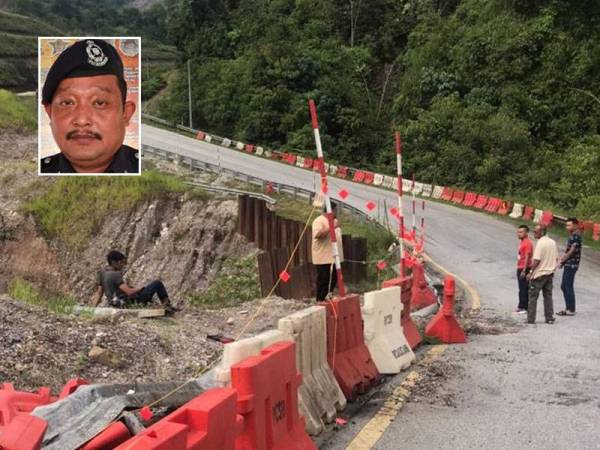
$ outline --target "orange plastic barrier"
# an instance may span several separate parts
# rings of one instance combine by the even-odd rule
[[[504,200],[502,200],[498,209],[497,213],[501,215],[507,215],[510,211],[512,207],[512,203],[508,201]]]
[[[470,206],[469,207],[474,205],[477,199],[477,194],[472,192],[467,192],[463,201],[463,205],[468,206]]]
[[[425,278],[424,271],[424,267],[423,263],[417,260],[413,265],[412,269],[413,277],[411,296],[411,310],[418,310],[437,303],[437,295],[429,286]]]
[[[449,201],[452,199],[453,193],[454,192],[451,188],[447,187],[444,187],[443,190],[441,197],[440,197],[442,200]]]
[[[363,182],[366,184],[372,184],[374,180],[374,173],[370,172],[365,172],[365,176]]]
[[[114,449],[117,450],[236,450],[236,439],[241,433],[243,426],[243,418],[236,413],[237,405],[237,395],[235,389],[225,388],[219,388],[206,391],[158,422]]]
[[[380,375],[364,342],[362,319],[360,308],[359,295],[352,294],[341,298],[337,298],[320,304],[325,306],[327,311],[327,352],[328,362],[344,394],[348,400],[354,399],[357,395],[365,392],[379,381]]]
[[[501,202],[501,200],[497,198],[490,198],[485,208],[486,211],[491,212],[497,212],[500,206]]]
[[[59,398],[64,398],[80,386],[88,382],[80,379],[73,379],[68,382],[62,390],[59,397],[52,397],[49,387],[42,387],[35,393],[16,391],[11,383],[4,383],[0,388],[0,450],[35,450],[39,449],[47,428],[46,421],[30,414],[36,407],[46,405],[54,402]]]
[[[451,276],[447,276],[444,281],[444,299],[442,307],[431,320],[427,325],[425,329],[425,335],[429,337],[434,337],[445,343],[466,343],[466,338],[465,333],[458,323],[455,316],[454,309],[455,281]]]
[[[304,162],[304,168],[309,168],[307,169],[313,168],[314,162],[313,158],[305,157]]]
[[[593,230],[594,225],[593,221],[589,220],[587,220],[580,223],[580,230],[585,233],[586,232],[592,232]]]
[[[593,226],[593,240],[596,241],[600,240],[600,224],[596,223]]]
[[[348,167],[342,166],[338,166],[337,173],[336,171],[336,176],[340,178],[346,178],[348,175]]]
[[[544,211],[542,214],[541,223],[547,227],[551,226],[553,222],[553,217],[554,219],[553,213],[550,211]]]
[[[533,220],[534,212],[535,211],[534,207],[528,206],[526,206],[522,217],[525,220],[531,221]]]
[[[478,209],[482,209],[487,205],[488,201],[488,197],[480,194],[481,195],[478,195],[476,200],[473,206]]]
[[[412,295],[412,277],[398,277],[389,280],[385,280],[382,284],[382,288],[397,286],[401,287],[401,301],[403,305],[401,316],[401,323],[404,334],[410,347],[414,350],[422,341],[422,337],[417,328],[410,315]]]
[[[248,153],[254,153],[255,151],[255,146],[251,144],[245,144],[244,147],[244,151]]]
[[[365,174],[364,172],[359,170],[355,170],[353,178],[354,183],[355,182],[363,182],[363,181],[365,178]]]
[[[244,429],[236,441],[236,450],[316,450],[317,448],[305,431],[305,423],[298,411],[298,389],[302,381],[302,376],[297,370],[296,363],[295,346],[293,342],[286,341],[274,344],[263,350],[260,355],[250,357],[231,367],[232,387],[238,392],[237,411],[244,417]],[[227,432],[227,424],[222,425],[223,434]],[[218,445],[209,449],[222,449]]]
[[[207,134],[201,131],[199,131],[196,136],[196,139],[200,140],[204,140],[206,135]]]
[[[99,434],[78,449],[81,450],[98,450],[113,449],[119,445],[127,441],[131,438],[131,433],[123,422],[114,422]],[[153,449],[157,447],[144,446],[144,449]],[[131,449],[135,447],[127,447]]]
[[[322,161],[318,159],[314,159],[312,168],[314,172],[320,172]],[[326,167],[327,169],[327,164]]]
[[[460,191],[456,190],[458,191],[454,191],[451,201],[454,203],[459,204],[463,202],[465,196],[465,192],[464,191]]]

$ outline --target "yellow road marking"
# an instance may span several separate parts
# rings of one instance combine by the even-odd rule
[[[433,260],[429,255],[423,254],[424,259],[425,259],[439,270],[444,273],[453,277],[463,288],[471,298],[471,310],[479,310],[481,306],[481,302],[480,297],[477,291],[471,286],[465,280],[459,276],[453,273]]]
[[[379,410],[361,430],[355,437],[345,450],[366,450],[371,449],[380,438],[403,407],[410,396],[413,388],[422,379],[422,375],[415,369],[409,373],[405,379],[390,395]],[[418,364],[419,366],[424,367],[428,366],[440,356],[446,349],[448,345],[437,345],[432,347]]]

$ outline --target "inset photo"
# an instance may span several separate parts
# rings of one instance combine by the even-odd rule
[[[140,137],[141,127],[141,99],[140,95],[141,77],[140,37],[39,37],[38,43],[38,150],[40,175],[139,175],[141,171]]]

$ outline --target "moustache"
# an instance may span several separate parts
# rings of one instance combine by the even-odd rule
[[[102,137],[99,133],[93,132],[80,132],[74,130],[67,133],[66,138],[68,140],[78,138],[92,138],[100,140],[102,139]]]

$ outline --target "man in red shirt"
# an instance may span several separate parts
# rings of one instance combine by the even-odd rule
[[[526,277],[532,265],[533,261],[532,257],[533,253],[533,245],[528,236],[529,228],[527,225],[520,225],[517,231],[517,235],[520,241],[518,253],[517,274],[519,293],[519,301],[516,313],[526,313],[528,308],[528,281]]]

